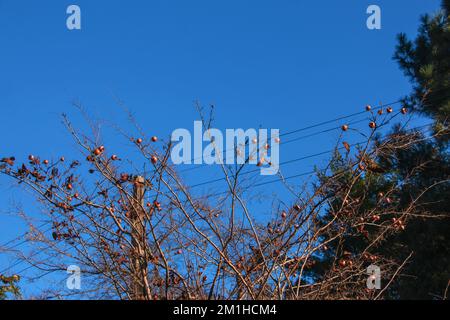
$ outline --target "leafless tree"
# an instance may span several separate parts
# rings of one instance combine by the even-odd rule
[[[356,199],[351,193],[368,171],[376,170],[376,155],[398,148],[405,148],[427,137],[415,132],[389,136],[375,142],[376,133],[398,113],[373,116],[368,135],[355,130],[355,134],[364,135],[364,143],[353,145],[339,139],[336,151],[344,157],[345,170],[332,170],[332,162],[301,186],[289,184],[289,178],[280,173],[279,180],[292,196],[290,203],[271,197],[264,199],[269,209],[272,204],[273,215],[270,221],[262,221],[250,205],[256,184],[245,175],[248,164],[237,166],[221,165],[226,191],[196,195],[170,162],[171,142],[165,143],[154,137],[127,138],[139,153],[140,160],[128,161],[127,155],[114,154],[105,143],[101,145],[99,135],[90,136],[80,133],[64,115],[64,124],[79,147],[81,154],[77,161],[61,158],[53,162],[32,154],[24,164],[13,157],[2,158],[0,173],[13,179],[32,192],[47,214],[50,225],[39,226],[29,221],[28,245],[33,251],[15,253],[42,274],[65,272],[69,263],[81,267],[83,282],[82,291],[75,294],[83,297],[118,299],[379,299],[385,288],[379,291],[366,289],[367,266],[374,263],[381,268],[387,286],[397,276],[406,261],[392,261],[371,253],[391,233],[402,232],[411,217],[418,214],[415,204],[418,199],[411,199],[409,205],[400,207],[392,198],[398,186],[392,186],[386,193],[377,195],[377,206],[368,210],[361,206],[362,199],[372,195],[362,194]],[[328,244],[351,232],[370,238],[370,243],[358,257],[335,247],[335,260],[319,281],[308,279],[308,272],[323,251],[328,250]],[[52,288],[41,298],[52,297],[62,298],[73,293],[62,288]],[[323,213],[331,210],[334,218],[325,224],[320,218]],[[207,128],[211,122],[203,118]],[[343,133],[350,127],[343,125]]]

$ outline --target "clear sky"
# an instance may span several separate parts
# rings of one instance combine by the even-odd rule
[[[414,37],[421,14],[435,12],[439,7],[439,0],[330,0],[324,1],[276,0],[152,0],[148,1],[64,0],[0,0],[0,157],[14,155],[21,160],[30,153],[49,158],[75,153],[76,148],[61,124],[60,114],[64,111],[76,120],[80,120],[72,106],[73,101],[80,101],[92,115],[119,124],[128,129],[123,112],[117,106],[114,96],[121,98],[134,113],[147,134],[167,137],[176,128],[192,128],[194,120],[199,119],[193,103],[196,99],[205,105],[213,103],[216,107],[214,126],[221,128],[279,128],[281,133],[362,110],[367,103],[374,104],[390,102],[409,92],[410,86],[392,58],[397,33],[404,32]],[[18,192],[6,178],[0,176],[0,244],[18,235],[23,228],[9,213],[20,203],[27,212],[38,214],[40,209],[32,205],[29,194]],[[328,133],[281,149],[281,162],[331,148],[338,134]],[[366,26],[366,8],[372,4],[380,5],[382,12],[382,30],[369,30]],[[70,31],[66,28],[66,9],[72,3],[81,7],[82,29]],[[302,172],[325,160],[325,155],[285,169],[290,175]],[[201,182],[211,176],[199,170],[189,181]],[[0,270],[13,260],[0,253]]]

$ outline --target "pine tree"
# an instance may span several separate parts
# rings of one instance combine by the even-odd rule
[[[400,262],[405,260],[412,252],[411,258],[403,268],[402,273],[384,294],[386,299],[443,299],[450,280],[450,182],[450,161],[448,149],[449,133],[445,128],[443,134],[432,140],[423,140],[405,149],[388,150],[378,155],[372,160],[380,170],[370,170],[369,165],[348,197],[362,201],[361,210],[366,211],[376,207],[381,195],[393,185],[401,186],[397,193],[389,195],[389,201],[405,207],[413,198],[420,196],[414,218],[408,221],[404,231],[383,236],[382,245],[372,248],[371,254],[378,255]],[[414,41],[409,40],[405,34],[400,34],[394,58],[412,83],[414,92],[403,100],[408,109],[433,119],[435,132],[447,127],[450,114],[450,27],[449,22],[450,0],[445,0],[442,4],[442,10],[434,16],[424,15],[421,19],[419,33]],[[365,230],[359,234],[354,232],[347,232],[345,237],[338,238],[328,244],[328,250],[316,257],[317,262],[309,275],[318,282],[331,264],[344,254],[360,255],[373,239],[380,236],[376,231],[376,227],[371,227],[367,217],[360,217],[368,222]],[[330,210],[321,218],[323,226],[333,220],[333,214],[343,206],[339,199],[330,204]],[[349,165],[344,155],[336,154],[333,161],[333,172],[341,171]],[[406,133],[397,126],[393,128],[390,137],[420,133]],[[375,216],[378,224],[393,217],[387,216],[379,217]],[[340,219],[335,228],[346,228]],[[333,237],[331,233],[328,238],[320,239],[325,242]],[[333,194],[336,190],[330,189],[327,194]],[[360,199],[363,193],[371,195]],[[340,182],[345,185],[345,175]],[[409,183],[403,184],[407,178]],[[413,171],[418,166],[420,170]]]
[[[11,294],[15,296],[15,297],[19,297],[20,295],[19,288],[18,290],[17,284],[20,279],[20,277],[16,275],[9,277],[5,277],[7,276],[0,275],[0,300],[6,300],[8,296],[6,295]]]
[[[409,97],[405,98],[405,103],[410,107],[417,111],[433,118],[438,126],[449,120],[450,114],[450,27],[449,21],[450,7],[450,0],[443,0],[441,10],[433,16],[427,15],[422,16],[418,34],[414,41],[410,40],[404,33],[398,34],[398,42],[394,56],[394,60],[397,61],[404,74],[411,82],[413,86],[413,92]]]

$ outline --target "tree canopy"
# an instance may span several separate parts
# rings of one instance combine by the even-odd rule
[[[399,34],[394,58],[413,85],[413,92],[403,100],[409,110],[430,117],[434,120],[434,131],[444,130],[440,136],[431,138],[418,130],[415,134],[423,136],[418,142],[405,148],[386,149],[375,155],[365,173],[360,179],[351,193],[351,198],[361,198],[361,194],[366,193],[371,196],[362,199],[364,210],[373,210],[374,214],[370,219],[370,223],[364,233],[357,235],[349,233],[329,244],[330,250],[323,255],[317,257],[318,263],[311,275],[317,279],[321,279],[323,272],[330,263],[345,251],[355,255],[361,254],[376,237],[381,236],[383,239],[378,246],[372,248],[374,253],[399,262],[405,262],[402,273],[385,293],[387,298],[398,299],[441,299],[446,297],[450,276],[450,217],[449,213],[450,203],[450,162],[448,148],[448,120],[450,113],[450,27],[449,23],[450,1],[446,0],[442,2],[442,10],[433,16],[425,15],[421,18],[417,37],[412,41],[404,34]],[[417,199],[414,214],[402,225],[403,233],[383,234],[376,233],[377,226],[391,219],[397,219],[395,210],[386,215],[379,215],[378,203],[381,199],[388,205],[393,201],[405,210],[412,198]],[[329,211],[322,218],[323,226],[333,220],[333,214],[341,204],[339,200],[332,203]],[[339,153],[334,157],[333,170],[338,171],[347,166],[343,156]],[[393,126],[390,137],[406,135],[401,125]],[[393,192],[388,192],[393,186],[400,186]],[[333,188],[328,191],[329,195],[337,191]],[[380,144],[380,138],[376,138],[375,144]],[[342,184],[348,183],[343,176]],[[330,237],[324,237],[322,241],[327,241]]]

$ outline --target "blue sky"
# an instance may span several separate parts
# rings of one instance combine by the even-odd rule
[[[0,157],[14,155],[19,159],[33,153],[52,158],[74,153],[75,147],[62,125],[60,116],[63,111],[77,121],[82,121],[72,106],[72,101],[80,101],[93,116],[119,124],[128,129],[123,112],[116,105],[115,96],[123,100],[134,113],[147,134],[167,137],[176,128],[192,128],[194,120],[199,119],[193,103],[196,99],[205,105],[213,103],[216,107],[215,126],[219,128],[278,128],[283,132],[362,110],[364,105],[390,102],[409,92],[411,87],[392,59],[397,32],[415,34],[420,14],[437,11],[439,0],[354,0],[336,1],[260,0],[256,1],[220,0],[85,1],[44,1],[0,0],[0,109]],[[40,210],[31,204],[29,194],[20,192],[5,177],[0,177],[0,244],[14,237],[24,228],[8,212],[18,203],[34,215]],[[338,133],[319,136],[281,149],[281,161],[330,149],[337,138]],[[66,8],[71,4],[80,5],[82,13],[82,30],[69,31],[66,27]],[[368,30],[366,26],[366,8],[371,4],[380,5],[382,12],[382,30]],[[306,161],[285,170],[291,174],[302,172],[326,160],[326,156]],[[198,171],[188,181],[200,182],[215,174]],[[0,254],[0,269],[8,265],[12,259]]]

